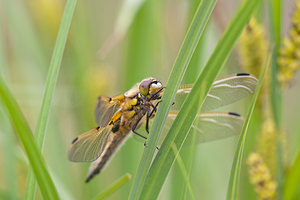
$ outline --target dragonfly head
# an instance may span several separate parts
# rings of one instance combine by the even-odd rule
[[[150,95],[150,96],[159,90],[163,87],[161,82],[157,79],[153,78],[148,78],[141,81],[141,82],[139,86],[139,90],[142,95],[146,97]]]

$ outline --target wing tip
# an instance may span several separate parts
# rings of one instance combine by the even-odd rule
[[[249,73],[237,73],[236,76],[251,76],[251,74]]]
[[[73,141],[70,143],[73,144],[78,140],[78,137],[77,136],[74,140],[73,138]]]
[[[228,114],[233,116],[240,117],[241,117],[241,115],[237,113],[233,112],[228,112]]]

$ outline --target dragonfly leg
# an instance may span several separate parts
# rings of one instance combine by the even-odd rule
[[[157,111],[157,108],[160,102],[161,104],[162,100],[161,100],[157,102],[155,106],[152,104],[151,105],[153,109],[149,116],[150,118],[153,114],[153,113]]]
[[[142,115],[136,122],[133,126],[132,131],[133,133],[141,137],[146,140],[147,140],[147,137],[144,136],[140,134],[135,131],[137,126],[143,117],[145,115]]]
[[[149,135],[149,119],[151,115],[150,108],[149,106],[148,109],[146,119],[146,130]]]
[[[156,146],[156,149],[159,150],[159,147]],[[146,142],[145,141],[144,146],[146,146]]]
[[[163,89],[164,91],[165,87],[162,87],[162,88],[158,90],[158,91],[151,95],[151,97],[149,97],[148,101],[151,100],[159,99],[162,98],[158,95]]]
[[[144,116],[140,117],[134,125],[132,129],[132,132],[137,135],[141,137],[146,140],[147,140],[147,137],[144,136],[136,132],[135,130],[138,124],[141,120],[143,117]],[[159,150],[159,149],[156,145],[156,149]],[[146,142],[145,141],[144,146],[146,146]],[[147,117],[148,119],[148,114]],[[147,132],[149,133],[148,130]]]
[[[153,115],[154,111],[155,113],[160,102],[162,102],[163,101],[159,101],[159,102],[157,102],[155,106],[152,104],[151,103],[151,107],[154,109],[150,112],[150,107],[148,107],[148,109],[146,119],[146,130],[149,135],[149,120]]]

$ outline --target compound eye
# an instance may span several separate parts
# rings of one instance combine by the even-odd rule
[[[144,80],[140,83],[139,88],[140,93],[144,96],[147,96],[149,93],[149,88],[151,83],[151,79],[146,79]]]
[[[140,92],[143,96],[147,96],[149,93],[149,88],[148,87],[144,87],[140,86],[139,88]]]
[[[149,86],[154,89],[158,89],[162,87],[162,84],[158,81],[153,83]]]

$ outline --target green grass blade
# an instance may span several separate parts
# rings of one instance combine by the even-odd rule
[[[251,102],[249,110],[244,123],[237,147],[232,167],[231,172],[227,193],[227,200],[233,200],[238,199],[238,191],[239,183],[240,171],[243,154],[244,147],[246,136],[247,131],[254,109],[257,98],[262,85],[263,80],[266,69],[269,65],[270,63],[270,59],[269,56],[266,60],[265,65],[261,74],[260,77],[257,87]]]
[[[284,187],[284,199],[289,200],[296,199],[295,196],[295,195],[300,192],[296,190],[299,188],[300,182],[300,152],[299,152],[296,159],[287,176]]]
[[[15,152],[17,145],[14,137],[12,128],[9,119],[5,116],[7,116],[6,111],[4,107],[2,102],[0,100],[0,115],[1,129],[5,135],[3,149],[5,149],[4,154],[3,156],[5,161],[4,166],[5,171],[6,187],[8,191],[8,198],[6,199],[16,199],[20,194],[18,188],[18,184],[16,166],[16,161]],[[0,20],[0,74],[3,78],[7,77],[7,73],[5,71],[7,68],[6,54],[4,50],[4,40],[2,33],[2,28],[3,26]]]
[[[188,190],[189,190],[191,198],[194,200],[196,200],[197,199],[194,191],[191,184],[189,176],[189,173],[188,173],[183,160],[178,151],[178,149],[174,143],[172,145],[172,149],[174,153],[175,154],[177,155],[177,159],[176,160],[180,168],[182,175],[184,178],[184,180]]]
[[[50,108],[53,97],[55,87],[60,68],[64,50],[68,34],[72,19],[76,4],[77,0],[68,0],[66,4],[64,13],[53,52],[50,64],[43,98],[37,126],[35,132],[36,142],[40,151],[42,150],[45,134],[46,126],[48,121]],[[36,188],[35,177],[34,178],[31,168],[28,173],[26,184],[25,195],[25,199],[34,199],[35,189]]]
[[[94,199],[95,200],[101,200],[106,198],[117,190],[127,182],[131,179],[131,175],[130,174],[126,174],[118,180],[104,192]]]
[[[275,46],[271,60],[270,81],[270,102],[274,120],[277,132],[279,133],[281,132],[282,116],[282,98],[280,86],[277,79],[278,69],[277,59],[281,41],[281,20],[282,16],[281,15],[282,1],[280,0],[269,1],[270,23],[270,34],[272,43],[276,45]],[[283,191],[284,177],[283,162],[282,143],[280,140],[280,136],[277,136],[278,140],[276,145],[277,151],[277,159],[276,168],[277,172],[276,175],[278,195],[278,199],[283,199]]]
[[[0,75],[0,97],[7,110],[11,120],[11,122],[17,133],[20,140],[24,147],[26,154],[34,173],[40,188],[42,194],[45,199],[59,199],[58,194],[55,187],[53,182],[46,168],[46,166],[41,154],[36,145],[31,131],[28,124],[25,119],[16,101],[13,97],[6,84]]]
[[[50,64],[43,98],[42,105],[39,116],[39,120],[35,131],[37,143],[39,146],[39,148],[42,148],[45,135],[46,126],[48,121],[49,113],[57,79],[59,72],[64,51],[72,19],[76,4],[77,0],[68,0],[67,2],[62,20],[57,37]]]
[[[165,140],[154,161],[147,176],[143,190],[142,195],[144,199],[156,199],[173,163],[176,155],[172,152],[171,147],[172,143],[175,142],[176,146],[180,149],[197,114],[201,110],[201,105],[207,94],[209,89],[233,48],[234,45],[240,34],[250,18],[255,8],[262,2],[258,0],[250,0],[245,3],[238,12],[222,38],[196,82],[178,114],[167,135]]]
[[[204,0],[202,4],[198,9],[196,13],[193,21],[188,31],[181,48],[172,70],[171,74],[166,86],[166,90],[162,99],[162,103],[160,108],[157,113],[149,137],[148,142],[145,148],[138,170],[134,180],[133,186],[130,195],[129,199],[139,199],[141,193],[145,178],[147,173],[153,156],[156,149],[156,145],[162,130],[163,125],[168,114],[168,112],[173,101],[177,90],[182,80],[187,67],[206,25],[216,2],[216,0],[211,1],[207,0]]]

